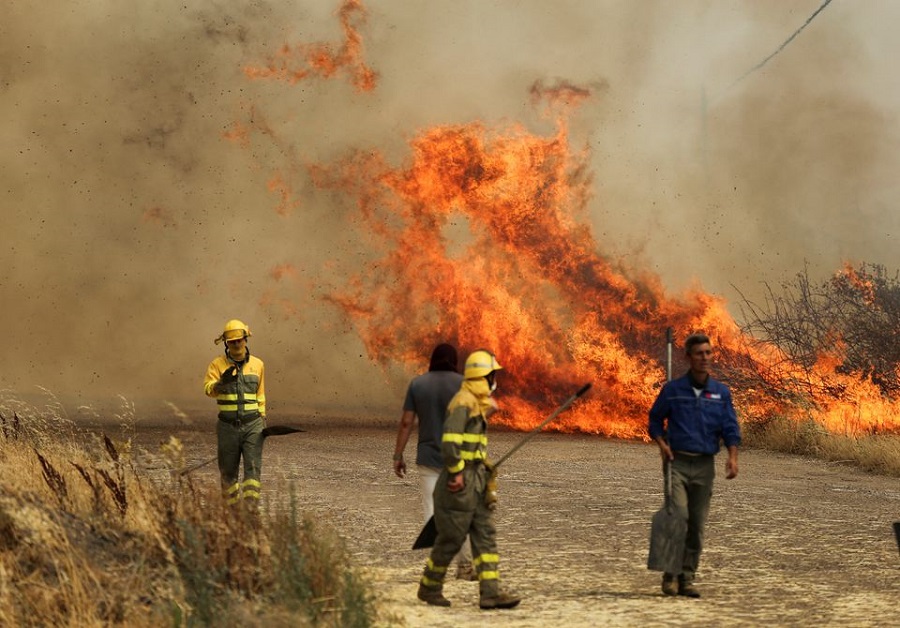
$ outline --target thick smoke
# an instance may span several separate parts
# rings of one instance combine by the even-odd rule
[[[0,252],[0,322],[6,331],[2,388],[28,395],[41,386],[61,396],[95,401],[119,394],[152,406],[166,400],[204,407],[200,387],[203,370],[218,349],[211,343],[226,318],[241,317],[254,329],[251,347],[267,361],[272,408],[368,413],[394,412],[408,371],[383,372],[368,359],[351,327],[318,297],[372,257],[364,237],[352,230],[353,200],[315,189],[305,168],[369,147],[399,161],[406,157],[407,140],[425,127],[440,124],[517,121],[542,134],[553,130],[528,97],[533,83],[564,81],[593,91],[570,122],[573,144],[591,149],[595,195],[590,207],[593,230],[607,253],[638,271],[658,274],[674,292],[696,281],[731,300],[762,294],[763,281],[776,285],[808,264],[812,274],[829,274],[847,259],[895,265],[898,211],[893,148],[897,141],[897,85],[892,66],[898,5],[890,2],[834,3],[762,69],[743,76],[782,43],[822,2],[595,2],[386,1],[367,4],[367,21],[356,19],[366,64],[379,74],[375,90],[362,93],[343,75],[294,82],[250,81],[243,68],[262,65],[285,44],[342,43],[337,2],[49,2],[7,6],[0,30],[0,151],[5,245]],[[249,122],[271,133],[242,143],[235,130]]]

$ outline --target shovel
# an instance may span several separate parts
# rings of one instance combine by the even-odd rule
[[[263,440],[270,436],[275,436],[284,435],[306,431],[300,428],[282,425],[277,425],[264,428],[262,432]],[[185,475],[209,464],[217,460],[217,456],[189,467],[179,472],[181,476]]]
[[[683,553],[688,522],[678,515],[671,499],[672,473],[670,460],[664,462],[664,506],[654,514],[651,524],[650,545],[647,564],[648,569],[671,574],[680,574],[682,570]],[[672,380],[672,368],[671,364],[673,339],[671,326],[666,330],[667,340],[667,382]]]
[[[651,526],[650,543],[647,565],[648,569],[675,575],[681,573],[687,525],[687,521],[677,513],[671,498],[672,469],[670,461],[665,461],[664,488],[665,497],[663,507],[653,515]]]
[[[573,395],[567,400],[528,434],[524,437],[501,458],[498,462],[493,465],[494,471],[506,460],[534,436],[545,426],[554,419],[591,388],[592,383],[586,383]],[[412,550],[432,547],[437,537],[437,530],[434,515],[426,523],[413,544]]]

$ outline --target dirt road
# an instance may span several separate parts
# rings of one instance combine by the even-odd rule
[[[450,581],[444,593],[453,601],[452,609],[431,608],[416,600],[415,591],[426,553],[409,549],[422,524],[416,470],[402,481],[391,472],[391,456],[395,434],[393,427],[339,426],[299,419],[309,432],[268,440],[263,474],[265,499],[273,504],[293,483],[306,508],[332,524],[346,540],[354,558],[376,581],[380,603],[401,625],[437,627],[484,626],[524,627],[569,626],[673,626],[697,623],[712,626],[895,626],[900,616],[900,557],[890,524],[900,518],[900,480],[873,476],[838,465],[757,451],[742,452],[739,478],[725,481],[722,456],[698,582],[703,599],[665,598],[659,590],[659,574],[645,569],[649,520],[662,502],[659,459],[654,446],[582,436],[542,434],[527,444],[502,468],[497,523],[503,583],[525,599],[516,610],[485,612],[477,609],[477,583]],[[215,455],[211,431],[175,431],[191,453],[189,463]],[[523,434],[494,431],[489,448],[495,458],[507,451]],[[149,445],[168,439],[155,431],[142,433],[138,441]],[[214,464],[195,473],[216,482]],[[412,442],[406,457],[415,457]]]

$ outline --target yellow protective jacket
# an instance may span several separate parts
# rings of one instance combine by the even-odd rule
[[[472,465],[487,460],[487,446],[488,442],[486,417],[496,408],[489,396],[486,380],[464,380],[459,391],[449,403],[442,439],[442,455],[447,472],[451,475],[462,472],[468,462]]]
[[[263,360],[251,355],[242,363],[237,363],[221,354],[211,362],[206,373],[204,385],[205,394],[216,399],[219,411],[218,419],[233,423],[237,421],[249,421],[261,416],[266,417],[266,405]],[[237,379],[227,386],[227,390],[216,392],[215,386],[224,371],[234,366],[238,367]]]

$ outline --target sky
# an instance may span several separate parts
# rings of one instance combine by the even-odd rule
[[[409,140],[428,127],[481,120],[488,125],[520,124],[537,135],[555,132],[528,97],[531,85],[570,83],[592,94],[569,118],[571,145],[589,152],[592,190],[586,218],[603,253],[640,272],[655,274],[673,295],[695,284],[726,299],[737,318],[742,298],[757,300],[804,269],[823,280],[847,261],[876,263],[897,270],[898,187],[900,76],[893,70],[900,3],[833,1],[780,52],[758,69],[821,5],[822,1],[640,0],[448,0],[367,2],[365,18],[354,14],[364,65],[378,74],[374,90],[362,92],[345,73],[295,82],[250,80],[244,69],[262,66],[285,45],[343,42],[338,1],[284,2],[49,0],[43,3],[12,3],[0,23],[0,199],[5,247],[0,248],[0,322],[6,331],[0,396],[48,394],[79,400],[128,398],[149,409],[161,403],[206,408],[201,385],[207,363],[222,349],[212,344],[227,319],[242,318],[252,327],[251,351],[265,359],[271,408],[398,417],[410,365],[383,368],[370,359],[351,325],[318,296],[345,280],[342,268],[366,265],[365,238],[351,232],[352,201],[316,187],[296,164],[329,163],[355,151],[376,150],[399,163],[408,158]],[[229,138],[239,120],[271,130],[270,141],[241,145]],[[274,172],[291,184],[288,204],[269,188]]]

